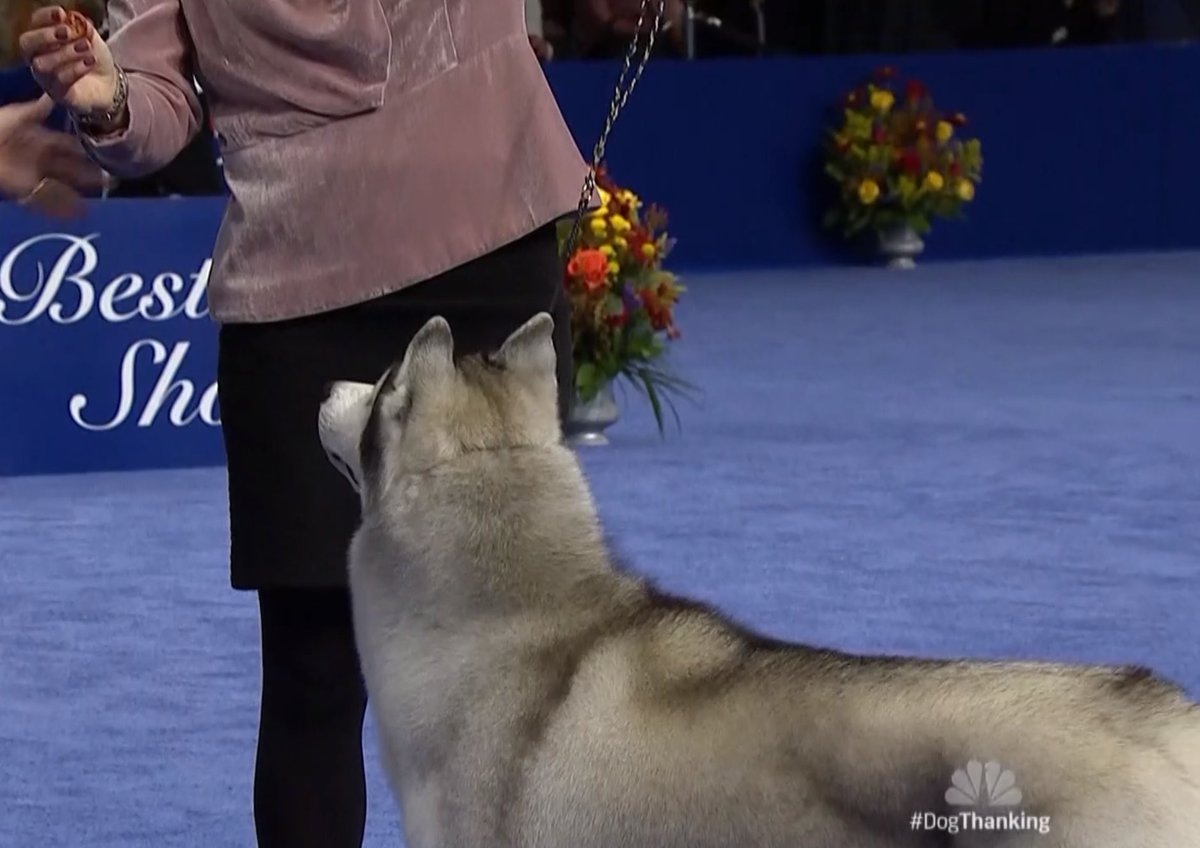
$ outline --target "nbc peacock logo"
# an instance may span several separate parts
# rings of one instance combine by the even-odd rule
[[[1023,793],[1016,785],[1016,779],[1012,771],[1003,767],[996,761],[981,762],[973,759],[963,768],[958,769],[952,774],[951,786],[945,793],[945,801],[952,806],[1012,807],[1021,803]]]

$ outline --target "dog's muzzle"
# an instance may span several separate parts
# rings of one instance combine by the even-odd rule
[[[318,431],[322,446],[331,463],[345,476],[355,490],[361,493],[362,477],[359,455],[359,443],[370,414],[370,404],[373,388],[370,384],[347,382],[336,382],[330,386],[326,399],[321,405],[318,416]]]

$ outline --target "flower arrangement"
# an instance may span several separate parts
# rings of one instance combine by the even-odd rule
[[[675,274],[662,267],[675,241],[667,234],[667,212],[654,204],[645,209],[638,195],[616,184],[604,169],[597,169],[596,181],[601,206],[585,214],[573,253],[567,260],[564,285],[571,302],[575,390],[577,398],[586,404],[621,375],[647,394],[661,432],[663,425],[663,400],[675,411],[669,395],[687,390],[688,384],[668,372],[658,363],[670,342],[681,336],[674,320],[674,307],[684,290]],[[572,223],[568,220],[559,228],[560,249],[565,250]]]
[[[849,92],[843,101],[842,124],[828,134],[825,171],[840,187],[837,204],[826,215],[826,226],[841,226],[847,237],[869,227],[880,233],[906,226],[920,234],[929,231],[931,217],[952,218],[962,216],[963,206],[973,200],[981,175],[982,161],[980,140],[961,136],[967,120],[961,112],[945,113],[936,108],[925,84],[913,78],[901,86],[892,67],[879,68],[872,79]]]

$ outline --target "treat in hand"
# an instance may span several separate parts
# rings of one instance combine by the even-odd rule
[[[66,16],[65,25],[68,29],[70,42],[83,38],[89,34],[89,28],[90,24],[88,18],[79,12],[74,10],[66,11]]]
[[[29,66],[37,83],[55,102],[79,115],[103,114],[114,106],[118,90],[118,74],[110,51],[90,20],[80,12],[59,6],[43,6],[33,12],[28,25],[18,40],[22,57]]]

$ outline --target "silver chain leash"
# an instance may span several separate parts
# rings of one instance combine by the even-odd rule
[[[665,0],[642,0],[635,32],[625,55],[622,70],[617,82],[604,127],[595,145],[571,231],[567,240],[565,255],[568,261],[575,248],[580,228],[596,183],[596,174],[604,159],[606,142],[619,114],[640,78],[652,52],[656,37],[662,25]],[[653,6],[654,22],[648,33],[644,44],[640,44],[642,31],[647,14]],[[625,78],[629,74],[634,58],[638,54],[639,44],[642,48],[639,61],[633,76],[625,88]]]

